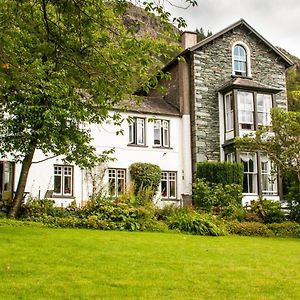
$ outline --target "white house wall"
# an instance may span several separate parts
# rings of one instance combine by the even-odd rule
[[[105,150],[114,149],[114,153],[112,156],[116,159],[106,163],[107,168],[119,168],[126,169],[126,179],[128,187],[130,183],[128,167],[133,163],[138,162],[145,162],[159,165],[163,171],[173,171],[177,173],[177,201],[161,201],[159,196],[157,199],[157,205],[162,206],[166,203],[171,203],[180,204],[182,194],[191,194],[192,173],[184,174],[184,170],[190,170],[184,165],[191,162],[191,157],[187,157],[188,153],[183,155],[182,130],[182,121],[181,117],[173,116],[160,116],[148,114],[143,115],[135,113],[121,113],[124,120],[121,127],[124,131],[123,135],[116,135],[116,132],[121,128],[117,128],[109,121],[101,125],[93,124],[89,126],[93,140],[92,144],[96,147],[97,152],[101,153]],[[36,151],[33,162],[43,161],[38,163],[33,163],[30,170],[25,191],[27,195],[34,197],[44,198],[48,191],[53,191],[54,183],[54,165],[63,165],[62,157],[47,158],[41,151]],[[85,171],[80,169],[78,166],[74,166],[73,179],[73,198],[68,197],[53,198],[57,206],[67,206],[75,199],[77,204],[79,206],[88,199],[92,192],[91,184],[87,180]],[[145,118],[146,146],[138,146],[128,145],[129,137],[129,126],[126,120],[128,116],[134,117]],[[148,119],[161,119],[169,121],[170,139],[170,148],[154,148],[153,139],[153,123]],[[17,183],[20,171],[20,165],[16,164],[16,171],[15,186]],[[107,173],[105,177],[107,183]]]

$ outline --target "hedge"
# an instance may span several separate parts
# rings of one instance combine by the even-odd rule
[[[213,183],[226,185],[231,184],[236,184],[243,185],[243,175],[244,169],[242,163],[217,162],[199,162],[197,166],[196,178],[203,179],[208,182]]]

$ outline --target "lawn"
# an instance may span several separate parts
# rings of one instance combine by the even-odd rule
[[[296,239],[264,238],[256,238],[232,236],[218,237],[204,237],[178,234],[156,233],[138,233],[76,229],[55,229],[28,227],[14,227],[5,225],[0,227],[0,299],[7,299],[206,299],[300,299],[300,241]]]

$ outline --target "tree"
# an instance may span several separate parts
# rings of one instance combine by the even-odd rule
[[[258,150],[266,152],[271,160],[275,163],[278,169],[282,173],[289,174],[288,177],[292,178],[292,182],[296,179],[297,183],[293,182],[293,193],[289,194],[294,196],[290,202],[294,202],[294,205],[299,213],[300,205],[300,112],[290,112],[277,108],[272,110],[272,123],[271,128],[267,127],[262,127],[252,135],[245,136],[245,137],[236,139],[237,147],[239,149],[252,151],[256,151]],[[295,193],[295,186],[299,190]]]
[[[296,66],[287,71],[287,92],[288,104],[289,110],[294,111],[300,111],[300,67],[296,65]]]
[[[212,32],[209,30],[207,30],[206,34],[204,30],[202,27],[200,29],[196,28],[197,37],[197,41],[199,42],[208,37],[212,35]]]
[[[256,151],[258,150],[266,152],[271,160],[282,170],[290,170],[296,172],[299,181],[300,183],[300,112],[290,112],[277,108],[272,109],[272,123],[271,127],[263,126],[252,135],[248,135],[242,138],[237,138],[236,140],[238,148],[243,150]]]
[[[161,32],[154,38],[147,36],[137,38],[131,28],[125,28],[121,18],[129,3],[123,0],[112,1],[90,0],[0,0],[0,156],[11,155],[14,160],[22,163],[22,169],[9,217],[16,217],[22,201],[28,174],[35,150],[39,149],[50,155],[64,155],[66,161],[73,162],[82,167],[89,167],[102,160],[104,156],[96,153],[95,149],[91,144],[91,138],[88,128],[85,124],[102,122],[109,117],[108,112],[118,102],[130,95],[138,88],[152,86],[162,65],[161,61],[170,57],[176,48],[168,22],[169,14],[155,1],[145,1],[145,7],[148,12],[155,12],[162,23]],[[115,122],[120,121],[120,117],[116,115],[112,117]],[[183,19],[178,18],[179,25],[184,25]],[[187,3],[193,5],[195,1],[188,0]]]

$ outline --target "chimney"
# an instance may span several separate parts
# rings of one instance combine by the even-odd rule
[[[181,46],[185,49],[189,48],[197,44],[197,34],[196,32],[188,31],[184,31],[181,35]]]

